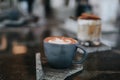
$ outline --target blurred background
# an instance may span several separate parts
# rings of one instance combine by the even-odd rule
[[[42,51],[42,42],[45,37],[50,36],[67,36],[71,37],[76,38],[77,30],[77,22],[75,19],[71,19],[71,16],[75,18],[79,16],[84,12],[88,13],[92,13],[98,16],[102,19],[102,31],[101,42],[115,49],[119,50],[120,46],[120,0],[0,0],[0,54],[12,53],[13,54],[24,54],[30,52],[34,52]]]

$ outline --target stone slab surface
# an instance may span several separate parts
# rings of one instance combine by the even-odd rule
[[[83,65],[75,65],[70,68],[66,69],[54,69],[50,67],[47,65],[43,65],[41,64],[40,53],[36,53],[36,74],[37,80],[63,80],[68,77],[76,73],[81,71],[82,69],[83,71]]]
[[[104,44],[99,45],[101,46],[93,47],[89,47],[81,46],[89,53],[100,52],[104,51],[108,51],[112,49],[112,48]]]

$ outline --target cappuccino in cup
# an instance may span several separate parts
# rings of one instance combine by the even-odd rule
[[[78,41],[72,38],[65,37],[61,36],[55,36],[51,37],[48,37],[44,39],[44,47],[45,55],[50,66],[54,68],[59,68],[59,69],[63,68],[67,68],[71,66],[73,63],[77,63],[80,64],[84,62],[87,56],[87,54],[85,50],[79,46]],[[83,52],[83,56],[81,60],[79,61],[73,61],[74,58],[76,53],[77,48],[80,48]]]

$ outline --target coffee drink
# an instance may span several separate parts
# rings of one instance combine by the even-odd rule
[[[78,19],[78,32],[77,36],[79,40],[83,41],[87,41],[95,43],[95,42],[99,42],[101,33],[101,19],[97,16],[91,14],[87,14],[85,13],[81,15]]]
[[[66,37],[59,37],[53,36],[55,37],[48,37],[44,39],[44,47],[45,55],[47,59],[48,63],[51,67],[61,69],[70,67],[73,63],[76,64],[80,64],[84,62],[87,56],[87,54],[85,50],[79,46],[78,41],[74,39]],[[78,61],[74,61],[74,58],[76,54],[77,48],[81,49],[83,53],[83,54],[82,58]]]
[[[61,37],[55,36],[53,37],[49,37],[44,40],[45,42],[57,44],[73,44],[77,43],[77,41],[71,38],[65,37]]]

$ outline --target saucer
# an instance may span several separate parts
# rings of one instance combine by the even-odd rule
[[[72,65],[70,68],[64,69],[56,69],[52,68],[46,63],[47,64],[42,64],[41,61],[40,57],[40,53],[36,53],[36,78],[37,76],[36,80],[44,80],[42,79],[47,80],[62,80],[66,79],[66,78],[71,76],[74,75],[74,74],[79,72],[83,70],[83,65],[81,64],[77,65],[79,64]]]

